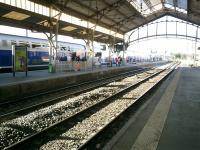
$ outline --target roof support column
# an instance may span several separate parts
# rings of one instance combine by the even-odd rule
[[[156,39],[158,35],[158,22],[156,22]],[[147,30],[148,30],[148,29],[147,28]]]
[[[62,14],[61,10],[60,12],[59,10],[57,14],[53,14],[53,6],[50,6],[49,12],[50,16],[49,24],[48,24],[50,29],[50,33],[48,37],[48,34],[46,34],[49,42],[50,47],[49,58],[49,72],[56,72],[57,70],[56,66],[57,62],[57,58],[58,42],[58,38],[59,22],[60,18]]]
[[[194,66],[196,67],[197,66],[196,61],[196,57],[197,53],[196,55],[197,48],[197,44],[198,32],[198,25],[196,31],[195,44],[195,48],[194,61]]]
[[[147,40],[149,36],[148,25],[148,23],[146,26],[147,26]],[[156,27],[156,32],[157,32],[157,25]],[[156,34],[157,34],[157,33],[156,33]]]
[[[92,39],[91,37],[92,41],[92,71],[95,64],[94,63],[94,52],[95,54],[94,47],[94,37],[96,28],[96,24],[95,24],[92,31]]]
[[[187,34],[188,36],[187,31],[187,21],[186,24],[186,40],[187,38]]]
[[[92,67],[90,62],[91,56],[92,51],[91,53],[90,42],[90,41],[88,38],[86,41],[85,39],[86,46],[86,50],[87,54],[86,52],[87,60],[87,69],[91,67]]]
[[[108,45],[109,53],[109,58],[108,62],[109,60],[109,65],[107,66],[112,67],[112,59],[114,48],[114,44],[110,44]]]
[[[94,60],[94,36],[96,28],[96,24],[92,27],[93,29],[92,28],[92,33],[90,32],[89,31],[90,26],[89,28],[89,22],[87,22],[87,29],[88,27],[87,36],[87,40],[85,41],[86,45],[86,49],[88,54],[87,61],[87,67],[92,69],[92,71],[94,66],[92,65],[95,65],[94,62],[93,58]]]
[[[109,36],[109,42],[108,46],[109,54],[109,59],[108,57],[109,65],[107,66],[112,67],[112,59],[114,50],[114,46],[115,40],[114,38],[113,40],[111,36]],[[111,35],[111,34],[110,33],[110,35]]]
[[[126,65],[125,54],[126,48],[125,35],[123,35],[123,54],[122,58],[123,56],[122,64],[125,65]]]
[[[168,34],[168,17],[166,17],[166,38]]]
[[[178,29],[177,20],[176,22],[176,38],[178,33]]]

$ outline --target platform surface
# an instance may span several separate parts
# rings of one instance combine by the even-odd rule
[[[200,68],[196,69],[197,68],[183,68],[181,72],[180,79],[177,86],[175,95],[174,95],[171,107],[161,136],[158,145],[157,150],[200,150]]]
[[[77,84],[90,81],[109,77],[120,74],[124,72],[136,70],[138,68],[150,67],[161,66],[167,63],[168,62],[142,62],[144,63],[130,64],[118,66],[114,65],[111,67],[102,66],[100,67],[94,67],[89,70],[72,71],[60,72],[52,73],[48,73],[48,70],[42,70],[32,71],[28,72],[28,76],[26,77],[24,72],[18,72],[15,77],[11,76],[14,74],[10,73],[4,73],[0,74],[0,103],[6,103],[10,101],[14,101],[15,99],[19,99],[46,92],[60,89]]]
[[[129,67],[134,66],[132,67],[141,66],[147,64],[149,64],[149,62],[145,63],[129,64],[127,64],[124,66],[116,67],[116,66],[114,63],[112,67],[109,67],[103,66],[99,68],[94,68],[89,70],[75,71],[61,72],[53,73],[49,73],[48,70],[44,70],[30,71],[28,72],[28,76],[26,77],[24,72],[17,72],[15,76],[14,78],[12,73],[0,73],[0,86],[4,86],[10,84],[17,84],[23,82],[28,82],[33,80],[50,79],[48,78],[60,77],[67,76],[76,75],[93,72],[96,71],[102,71],[114,69],[119,68]]]
[[[122,129],[118,132],[116,136],[111,139],[104,149],[120,150],[124,149],[129,150],[200,150],[200,84],[200,68],[187,68],[182,67],[177,70],[166,80],[162,84],[152,95],[130,119]]]

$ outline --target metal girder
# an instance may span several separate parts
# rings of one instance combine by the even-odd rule
[[[78,10],[75,10],[67,6],[67,7],[64,6],[60,4],[51,2],[52,1],[44,0],[43,1],[37,0],[29,0],[40,4],[42,4],[49,7],[52,3],[63,12],[67,14],[69,14],[76,17],[87,21],[87,20],[93,23],[96,23],[96,20],[87,15],[84,14],[79,12]],[[103,26],[101,27],[109,28],[110,24],[108,24],[104,22],[98,22],[98,25]],[[117,31],[121,34],[124,34],[124,31]],[[116,28],[115,30],[117,30]]]
[[[130,9],[137,14],[139,15],[137,16],[140,16],[142,18],[146,18],[143,16],[142,15],[137,9],[133,7],[130,3],[132,0],[127,0],[123,3],[126,3],[124,4],[130,8],[128,9]]]
[[[107,6],[109,7],[106,7],[98,11],[92,15],[88,16],[91,18],[92,18],[97,15],[101,16],[100,17],[100,18],[104,16],[105,16],[106,13],[108,13],[113,10],[116,9],[122,5],[123,5],[122,1],[123,3],[123,0],[119,0],[109,5]]]
[[[147,16],[147,18],[141,17],[141,15],[137,13],[133,15],[129,16],[126,18],[125,18],[116,24],[115,24],[110,27],[116,26],[120,27],[120,25],[124,25],[123,24],[128,22],[126,21],[131,21],[129,20],[133,21],[134,17],[135,18],[142,20],[141,24],[134,23],[137,27],[135,27],[128,30],[132,30],[136,28],[139,26],[141,26],[151,21],[158,19],[163,16],[165,16],[165,13],[161,13],[157,12],[151,15],[156,16],[154,18],[149,20]]]
[[[102,17],[103,17],[108,20],[110,20],[115,23],[117,23],[115,20],[107,16],[104,16],[100,17],[99,19],[98,13],[99,12],[95,10],[95,9],[88,6],[79,1],[79,3],[78,3],[75,1],[74,0],[75,3],[91,11],[95,14],[96,14],[97,20],[96,21],[98,24],[98,21],[102,19]],[[126,29],[128,29],[127,27]],[[94,15],[94,17],[95,17],[95,16]]]
[[[130,29],[130,31],[142,26],[148,23],[156,20],[167,15],[167,13],[159,13],[156,18],[153,17],[149,19],[147,19],[143,22],[137,26]]]
[[[198,30],[200,26],[198,26],[194,24],[188,22],[184,20],[168,20],[166,16],[166,20],[161,20],[154,22],[153,22],[146,24],[147,29],[147,33],[145,37],[144,33],[141,38],[139,35],[140,28],[137,28],[137,30],[132,30],[134,31],[129,35],[128,42],[129,43],[130,43],[140,40],[148,38],[163,36],[173,36],[178,38],[179,37],[185,37],[187,39],[193,39],[194,41],[199,40],[200,42],[200,38],[198,36]],[[187,26],[186,27],[185,33],[181,34],[179,33],[178,35],[178,27],[177,23],[183,23]],[[189,34],[188,36],[187,27],[188,24],[193,25],[194,28],[196,28],[196,32],[195,36],[193,33],[193,36]],[[158,35],[158,25],[161,25],[159,24],[164,22],[165,24],[166,22],[166,33],[159,33]],[[168,28],[169,28],[167,25],[169,23],[176,23],[176,31],[174,33],[168,32]],[[154,26],[156,29],[154,34],[151,33],[151,35],[148,34],[148,25],[154,25]],[[130,37],[137,31],[138,31],[138,37],[134,39],[131,41],[130,42]]]
[[[115,24],[114,24],[111,26],[109,27],[113,27],[116,26],[121,27],[121,25],[125,24],[129,21],[135,19],[133,18],[137,18],[137,14],[135,14],[130,16],[129,16],[120,21]],[[137,25],[136,22],[135,24]]]
[[[20,21],[3,17],[0,14],[0,24],[9,26],[27,29],[34,31],[41,32],[49,32],[50,18],[46,16],[45,16],[19,8],[12,6],[6,4],[0,3],[0,8],[2,11],[3,13],[5,10],[5,14],[9,12],[14,11],[21,13],[30,15],[30,18]],[[67,26],[71,26],[75,27],[80,30],[86,30],[87,28],[76,25],[69,23],[67,23],[63,21],[59,21],[59,25],[60,25],[59,31],[58,31],[60,35],[65,35],[81,39],[85,38],[86,40],[87,36],[86,34],[80,34],[80,32],[76,31],[77,30],[70,32],[62,30],[62,28]],[[107,43],[107,40],[102,39],[94,37],[95,41],[101,42],[103,43]],[[101,32],[96,31],[95,33],[98,35],[99,34],[105,36],[107,36],[108,35]],[[56,27],[54,26],[53,34],[54,33],[56,32]],[[39,23],[44,21],[46,21],[46,25],[41,23]],[[117,41],[121,41],[123,39],[117,38]],[[53,22],[56,22],[56,19],[53,18]],[[89,30],[92,32],[90,29]]]
[[[176,12],[177,13],[169,12],[171,11],[167,12],[166,11],[165,15],[171,16],[185,21],[195,24],[199,26],[200,26],[200,22],[197,20],[192,19],[189,17],[187,16],[189,15],[185,15],[180,13],[180,14]]]
[[[152,9],[152,4],[150,0],[143,0],[150,10]]]
[[[91,18],[95,16],[95,15],[99,16],[100,19],[111,11],[114,10],[115,10],[121,15],[125,17],[125,19],[122,19],[122,20],[118,22],[114,22],[114,24],[110,26],[110,28],[114,28],[115,26],[119,26],[119,22],[121,24],[122,22],[126,22],[129,18],[129,20],[131,19],[130,16],[128,17],[118,10],[116,9],[123,5],[124,5],[126,4],[122,1],[124,0],[119,0],[114,3],[110,4],[108,3],[104,0],[102,1],[109,7],[106,7],[100,10],[94,14],[90,16]],[[135,8],[134,11],[136,11],[137,15],[138,13],[136,9]],[[130,20],[134,23],[136,23],[132,21],[134,20]],[[142,15],[138,16],[141,17],[141,16]],[[134,15],[135,17],[135,14]],[[128,29],[129,31],[129,28]]]
[[[119,10],[116,10],[117,12],[125,18],[129,17],[127,16]],[[106,0],[101,0],[108,6],[110,4],[105,1]],[[135,23],[132,19],[131,21],[134,23]],[[112,25],[118,24],[118,22],[114,24]],[[129,29],[129,28],[128,27],[128,29]]]
[[[177,0],[173,0],[173,5],[176,9],[177,5]]]
[[[98,25],[104,27],[108,29],[113,29],[113,31],[117,31],[119,33],[123,34],[152,20],[158,19],[161,15],[162,16],[169,14],[173,15],[175,17],[179,17],[194,23],[199,24],[200,20],[199,18],[200,14],[199,7],[199,1],[195,0],[188,1],[188,14],[181,13],[177,10],[178,11],[174,11],[174,9],[170,9],[166,7],[165,6],[165,0],[160,0],[163,6],[160,11],[156,12],[152,11],[152,12],[153,13],[148,16],[144,16],[130,3],[134,1],[135,0],[112,0],[112,4],[110,1],[104,0],[86,0],[90,2],[93,1],[101,1],[101,8],[104,7],[106,8],[100,9],[101,10],[95,9],[95,5],[89,6],[87,4],[80,0],[56,0],[58,1],[52,0],[30,0],[30,1],[47,6],[47,7],[52,6],[53,6],[63,12],[72,16],[88,21],[95,24],[98,23]],[[154,7],[153,5],[155,1],[149,0],[143,0],[149,8]],[[78,4],[84,8],[84,9],[80,11],[79,8],[77,10],[76,4]],[[116,19],[110,16],[108,16],[112,14],[117,16],[121,17]],[[173,0],[173,1],[176,7],[177,0]],[[87,15],[87,10],[90,10],[90,16],[88,13]],[[78,26],[79,30],[84,28]],[[132,23],[126,24],[126,23],[128,21]],[[67,5],[67,3],[73,4],[71,5]],[[32,16],[32,12],[28,13]],[[135,20],[134,16],[138,17]],[[26,12],[26,10],[23,11]]]
[[[142,40],[157,37],[155,38],[160,37],[164,37],[171,38],[169,37],[178,38],[182,38],[180,39],[184,38],[185,40],[186,36],[185,35],[181,35],[177,34],[179,35],[173,34],[166,34],[168,35],[164,34],[159,34],[157,35],[151,35],[147,37],[142,37],[138,39],[135,39],[131,41],[129,41],[128,45],[130,45],[130,43],[131,43]],[[190,40],[195,41],[196,37],[191,36],[187,36],[187,40]],[[197,38],[198,42],[200,42],[200,38]]]

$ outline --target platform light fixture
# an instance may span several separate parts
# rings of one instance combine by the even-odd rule
[[[102,36],[102,34],[98,34],[93,36],[96,38]]]
[[[68,31],[69,31],[69,32],[74,30],[78,28],[71,26],[67,26],[63,28],[60,30]]]
[[[84,35],[88,33],[84,30],[83,30],[77,33]]]
[[[2,17],[16,20],[21,21],[26,19],[30,17],[30,15],[25,14],[14,11],[12,11],[8,13],[2,16]]]
[[[101,38],[103,39],[109,39],[109,37],[107,36],[103,37]]]
[[[46,27],[49,27],[50,25],[48,21],[46,20],[39,22],[36,24],[42,25]],[[53,25],[56,25],[56,22],[52,22]]]

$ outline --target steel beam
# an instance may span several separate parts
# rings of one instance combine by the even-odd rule
[[[46,35],[49,42],[50,47],[49,60],[50,60],[49,63],[49,67],[52,69],[49,69],[49,72],[56,72],[57,68],[56,69],[57,63],[57,59],[58,43],[58,38],[57,40],[59,29],[59,23],[62,12],[60,12],[54,16],[53,15],[53,6],[50,6],[49,12],[50,16],[49,25],[49,34],[50,32],[49,36],[46,32],[45,35]],[[56,18],[56,24],[54,25],[53,23]]]
[[[117,22],[115,20],[103,14],[100,15],[100,18],[99,16],[99,12],[97,11],[93,8],[86,5],[79,1],[78,4],[75,0],[74,2],[78,5],[80,5],[80,6],[85,8],[93,12],[94,14],[92,15],[96,14],[96,15],[91,17],[91,15],[88,20],[90,20],[90,17],[96,19],[93,17],[97,17],[96,21],[98,25],[99,22],[103,17],[108,20],[113,22],[115,25]],[[128,28],[124,27],[127,29],[130,29]]]

